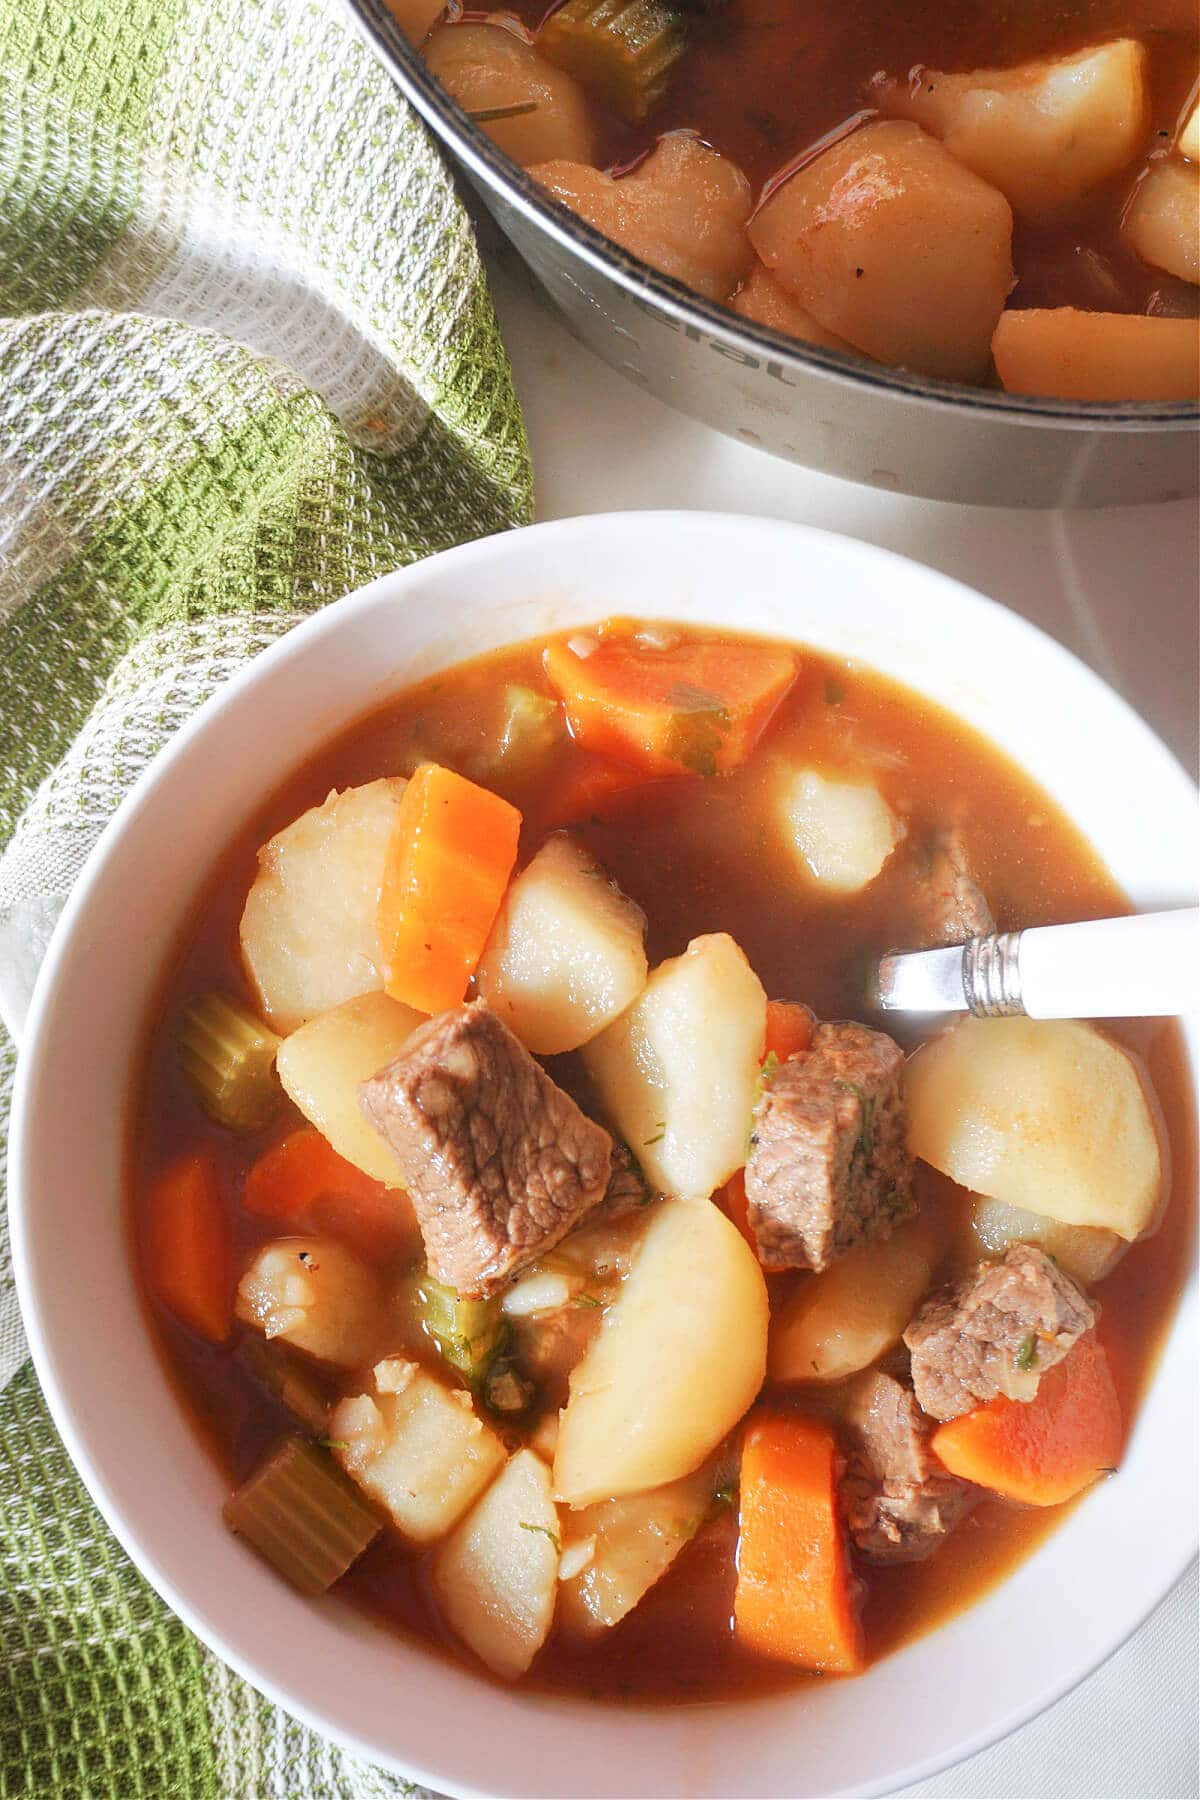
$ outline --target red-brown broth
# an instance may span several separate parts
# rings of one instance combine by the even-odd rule
[[[1127,911],[1125,900],[1073,827],[1010,762],[942,710],[872,673],[803,651],[799,678],[748,765],[729,777],[658,782],[619,796],[574,828],[647,914],[650,963],[677,953],[699,932],[727,929],[736,937],[772,996],[803,999],[825,1018],[861,1014],[861,971],[902,933],[904,893],[922,837],[934,827],[957,824],[1002,928]],[[237,1198],[247,1167],[265,1146],[301,1122],[291,1107],[269,1132],[237,1140],[206,1120],[177,1067],[174,1039],[182,1010],[196,994],[216,986],[249,997],[237,950],[237,925],[259,844],[333,789],[408,769],[426,753],[471,772],[496,739],[503,689],[513,681],[544,689],[539,645],[529,644],[470,662],[402,695],[322,749],[268,800],[199,885],[148,1039],[144,1078],[133,1118],[131,1161],[135,1254],[144,1240],[147,1196],[157,1174],[182,1151],[202,1146],[215,1157],[241,1268],[252,1246],[279,1233],[243,1211]],[[556,1631],[533,1666],[532,1683],[649,1702],[710,1699],[809,1679],[742,1651],[730,1634],[736,1518],[730,1509],[707,1525],[630,1617],[596,1643],[581,1644]],[[1190,1260],[1195,1200],[1194,1117],[1186,1052],[1174,1023],[1134,1021],[1110,1029],[1142,1057],[1161,1107],[1171,1154],[1170,1200],[1157,1233],[1135,1247],[1100,1286],[1102,1330],[1130,1416],[1151,1373]],[[780,760],[794,756],[829,767],[872,771],[889,803],[908,818],[909,839],[862,895],[823,900],[801,878],[769,822],[769,787]],[[1062,1521],[1069,1508],[1024,1510],[997,1501],[984,1503],[925,1565],[867,1570],[866,1630],[870,1655],[883,1655],[975,1601]],[[242,1480],[290,1427],[288,1417],[251,1366],[252,1333],[239,1325],[226,1346],[205,1345],[147,1293],[170,1375],[232,1483]],[[340,1591],[387,1624],[461,1657],[436,1614],[426,1564],[386,1532],[340,1584]],[[927,1168],[918,1169],[922,1209],[937,1224],[941,1279],[975,1261],[959,1189]],[[507,790],[526,815],[522,858],[536,849],[547,788],[581,763],[585,753],[565,738],[548,775]],[[553,1074],[583,1096],[587,1090],[575,1058],[555,1058]],[[831,1404],[819,1389],[775,1396],[804,1410]],[[773,1301],[799,1278],[771,1278]]]
[[[1017,221],[1012,256],[1018,280],[1008,304],[1022,308],[1071,305],[1093,310],[1140,313],[1149,310],[1195,314],[1197,290],[1144,263],[1121,238],[1120,217],[1147,155],[1172,141],[1198,70],[1197,14],[1191,0],[1010,0],[904,0],[731,0],[725,10],[689,11],[688,48],[672,73],[666,93],[645,124],[634,129],[595,107],[599,166],[619,165],[647,148],[666,130],[691,128],[744,169],[755,193],[796,156],[869,103],[868,83],[880,71],[899,77],[918,64],[952,72],[1011,66],[1032,58],[1070,53],[1119,36],[1137,37],[1146,46],[1151,118],[1141,154],[1050,224]],[[546,0],[472,0],[472,13],[515,13],[533,30],[547,11]]]

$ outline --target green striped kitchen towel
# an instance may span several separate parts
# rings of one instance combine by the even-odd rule
[[[304,614],[386,570],[460,540],[524,522],[531,506],[527,446],[469,224],[432,142],[330,0],[0,0],[0,1015],[0,1163],[15,1049],[36,968],[67,890],[114,805],[169,734],[235,667]],[[0,1222],[0,1795],[283,1800],[396,1793],[405,1785],[352,1761],[271,1707],[197,1644],[133,1571],[89,1503],[58,1442],[25,1356],[2,1215]]]

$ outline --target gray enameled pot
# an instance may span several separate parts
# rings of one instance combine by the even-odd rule
[[[1082,507],[1162,501],[1195,493],[1200,485],[1199,407],[1191,403],[1086,404],[1027,398],[921,377],[807,346],[741,319],[624,252],[543,192],[474,125],[432,77],[380,0],[345,0],[376,56],[463,168],[484,202],[578,338],[609,364],[671,406],[745,442],[848,480],[941,500],[1002,506]]]

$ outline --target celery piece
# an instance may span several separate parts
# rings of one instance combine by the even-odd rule
[[[561,740],[564,734],[562,709],[559,700],[513,683],[505,691],[505,708],[495,760],[495,771],[501,774],[523,773],[547,756]]]
[[[640,124],[665,92],[669,74],[685,48],[685,29],[680,10],[668,0],[568,0],[548,17],[538,33],[537,48],[546,58],[576,78],[604,104],[628,123]]]
[[[338,1580],[373,1540],[381,1528],[377,1515],[323,1449],[298,1436],[290,1437],[226,1502],[223,1515],[229,1528],[243,1537],[297,1589],[308,1594],[322,1593]]]
[[[327,1428],[331,1403],[312,1374],[294,1363],[277,1340],[267,1342],[253,1334],[247,1343],[246,1352],[251,1368],[295,1419],[315,1435],[322,1435]]]
[[[478,1300],[462,1298],[452,1289],[424,1273],[420,1278],[418,1287],[426,1332],[434,1341],[443,1357],[476,1388],[484,1383],[493,1362],[507,1343],[508,1330],[498,1299]]]
[[[201,1104],[212,1119],[235,1132],[252,1133],[269,1123],[280,1105],[281,1093],[273,1066],[281,1040],[244,1007],[216,992],[203,995],[186,1010],[180,1031],[179,1045],[181,1065],[196,1089]]]

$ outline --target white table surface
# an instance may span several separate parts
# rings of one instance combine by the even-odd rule
[[[757,513],[837,530],[921,560],[1014,607],[1076,652],[1130,699],[1193,773],[1198,763],[1198,665],[1200,661],[1200,510],[1191,502],[1099,512],[1043,513],[959,507],[879,492],[789,465],[673,413],[584,351],[533,295],[528,277],[504,255],[490,257],[495,300],[531,439],[539,519],[627,509],[682,508]],[[1194,1570],[1121,1652],[1049,1712],[1000,1744],[903,1793],[974,1800],[1193,1799],[1200,1791],[1198,1732],[1197,1583]]]

